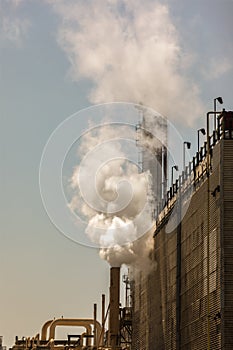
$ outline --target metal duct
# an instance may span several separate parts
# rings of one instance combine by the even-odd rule
[[[60,318],[62,319],[57,319],[53,321],[50,325],[49,336],[49,340],[54,339],[55,337],[55,328],[58,326],[76,326],[85,327],[87,331],[87,334],[91,335],[91,329],[92,331],[91,325],[96,325],[96,338],[97,344],[99,343],[101,331],[101,326],[99,322],[92,319],[68,319]],[[96,344],[93,345],[96,346]]]
[[[48,320],[43,326],[41,332],[41,340],[46,341],[47,339],[47,331],[50,325],[54,320]]]

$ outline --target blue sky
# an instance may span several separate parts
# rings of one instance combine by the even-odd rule
[[[233,83],[233,26],[232,22],[233,4],[232,0],[178,1],[165,1],[162,6],[156,1],[148,1],[142,6],[139,1],[76,1],[2,0],[0,6],[1,28],[0,45],[1,157],[1,221],[0,244],[1,287],[0,307],[1,311],[0,334],[4,336],[5,344],[12,345],[15,336],[33,336],[38,332],[43,322],[52,317],[84,317],[92,315],[92,303],[100,301],[101,293],[108,291],[108,264],[99,258],[97,250],[78,245],[61,235],[48,218],[41,201],[39,186],[39,165],[43,149],[50,135],[61,122],[74,113],[95,103],[118,101],[142,102],[164,114],[174,123],[183,138],[191,140],[194,153],[196,148],[196,129],[205,125],[205,111],[213,108],[213,98],[223,96],[225,109],[233,109],[232,87]],[[150,48],[150,35],[153,40]],[[152,18],[147,17],[152,13]]]

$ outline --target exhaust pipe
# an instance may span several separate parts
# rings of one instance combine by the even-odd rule
[[[119,331],[120,325],[119,318],[120,296],[120,267],[112,267],[110,271],[110,299],[109,320],[109,340],[111,348],[114,349],[119,345]]]

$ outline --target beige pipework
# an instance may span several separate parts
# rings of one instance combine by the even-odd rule
[[[45,341],[47,337],[47,331],[49,327],[49,343],[55,336],[55,330],[57,326],[76,326],[85,327],[86,329],[86,335],[90,335],[92,331],[91,325],[96,326],[96,341],[97,345],[99,344],[100,340],[101,331],[101,327],[100,323],[96,320],[90,319],[67,319],[62,318],[54,320],[49,320],[43,325],[41,333],[41,340]],[[88,338],[87,339],[88,344],[90,340],[89,338]]]
[[[41,332],[41,339],[42,341],[46,341],[47,339],[47,331],[50,326],[55,320],[48,320],[43,326]],[[82,345],[83,343],[83,338],[85,334],[90,335],[91,333],[91,326],[86,325],[85,323],[85,325],[81,324],[83,325],[79,325],[84,327],[86,328],[86,332],[82,334],[81,341]],[[49,338],[49,342],[47,343],[50,343],[53,338]],[[87,343],[89,344],[90,343],[90,339],[87,339]],[[62,320],[64,320],[63,318]]]
[[[47,329],[48,329],[50,325],[54,320],[48,320],[43,326],[41,332],[41,339],[42,341],[46,341],[47,339]]]

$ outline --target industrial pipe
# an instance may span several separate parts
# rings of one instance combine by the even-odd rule
[[[119,336],[119,328],[120,324],[119,321],[120,291],[120,267],[112,267],[110,271],[110,299],[109,320],[109,338],[110,346],[114,349],[118,346]]]
[[[35,340],[39,340],[39,333],[37,333],[34,338]]]
[[[49,349],[47,348],[51,349],[54,348],[54,339],[49,340],[51,341],[47,341],[47,343],[43,344],[41,344],[39,339],[32,338],[33,343],[31,345],[33,346],[30,346],[30,350],[31,348],[34,349],[36,348],[37,345],[38,346],[43,349]],[[37,341],[36,347],[34,343],[34,342],[36,339]],[[58,350],[57,346],[56,349],[57,350]]]
[[[105,294],[102,294],[102,323],[101,338],[101,343],[100,343],[103,347],[104,345],[104,340],[105,324]]]
[[[54,339],[55,337],[55,328],[58,326],[76,326],[85,327],[87,330],[87,334],[91,335],[91,329],[92,331],[91,325],[97,324],[96,325],[96,334],[97,342],[99,341],[101,332],[101,327],[100,323],[96,320],[96,322],[92,319],[67,319],[61,318],[53,321],[50,326],[49,335],[49,340]]]
[[[39,345],[39,333],[38,333],[33,337],[31,339],[31,347],[34,348]]]
[[[41,340],[46,341],[47,339],[47,330],[50,325],[54,320],[49,320],[45,322],[46,323],[42,326],[41,335]]]
[[[94,307],[94,346],[97,346],[97,338],[96,329],[97,313],[97,305],[95,302]],[[100,340],[101,339],[98,339],[98,343]]]
[[[51,325],[49,335],[49,341],[52,341],[50,340],[55,339],[55,330],[56,326],[78,326],[86,328],[86,333],[87,335],[91,335],[92,331],[91,325],[78,319],[71,319],[73,320],[65,319],[56,319]],[[85,345],[89,346],[90,344],[90,339],[88,336],[87,340],[87,344]],[[65,322],[61,322],[64,320],[65,320]],[[57,321],[59,322],[56,322]],[[73,322],[70,322],[71,321]]]

